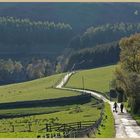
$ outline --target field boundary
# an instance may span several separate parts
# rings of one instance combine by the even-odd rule
[[[102,92],[96,90],[84,88],[84,89],[83,88],[79,88],[68,86],[65,87],[71,89],[71,88],[75,89],[75,92],[77,88],[77,90],[81,89],[80,90],[87,90],[98,93],[99,94],[103,96],[108,99],[110,98],[105,94]]]
[[[91,95],[90,94],[86,95],[88,94],[79,94],[81,95],[77,95],[68,97],[64,97],[53,99],[40,100],[26,101],[17,102],[3,103],[0,104],[0,109],[7,109],[22,108],[39,107],[45,107],[60,106],[68,105],[76,103],[78,104],[81,103],[85,103],[90,101],[91,97]]]
[[[101,111],[99,119],[94,123],[90,126],[82,130],[74,131],[69,132],[65,137],[68,138],[79,138],[86,137],[90,137],[91,134],[94,134],[94,137],[103,119],[104,114],[105,116],[104,111],[104,103],[102,102],[103,105]]]

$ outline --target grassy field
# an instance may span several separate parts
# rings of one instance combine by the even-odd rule
[[[112,80],[113,76],[113,72],[115,69],[115,65],[111,65],[113,66],[110,66],[98,68],[93,69],[89,70],[79,71],[71,77],[67,84],[66,83],[66,87],[83,88],[83,87],[82,76],[84,80],[84,88],[87,89],[92,90],[96,90],[104,93],[109,91],[109,82]],[[114,123],[113,115],[110,108],[109,104],[105,104],[105,114],[107,115],[107,119],[103,120],[102,124],[99,129],[99,130],[96,135],[97,138],[111,138],[115,136],[115,132]],[[95,137],[94,135],[93,137]]]
[[[1,119],[0,122],[0,127],[1,125],[0,132],[5,131],[9,133],[0,133],[0,137],[35,137],[39,134],[39,130],[43,128],[45,128],[45,124],[48,123],[52,123],[52,119],[53,121],[53,123],[68,123],[84,121],[95,121],[99,118],[100,112],[100,108],[99,110],[98,106],[95,106],[96,102],[95,98],[94,100],[93,98],[92,101],[88,103],[80,105],[73,105],[65,107],[65,109],[58,112],[47,114],[37,115],[22,117],[10,119]],[[19,135],[20,133],[19,131],[28,131],[28,127],[28,123],[32,123],[31,130],[34,132],[21,132],[21,136]],[[12,129],[11,125],[15,125],[15,131],[17,132],[10,132]],[[24,125],[25,122],[27,125]]]
[[[100,125],[98,133],[96,135],[97,138],[113,138],[115,135],[114,120],[113,114],[111,112],[110,106],[107,102],[105,105],[105,115],[107,115],[107,120],[104,116],[104,120],[103,120],[101,125]]]
[[[65,107],[65,110],[63,111],[58,112],[49,114],[36,115],[32,116],[22,117],[10,119],[5,119],[8,121],[12,120],[12,122],[17,121],[21,122],[25,120],[25,119],[31,121],[32,118],[33,120],[40,119],[45,119],[56,118],[56,116],[59,120],[55,121],[58,123],[64,123],[80,121],[94,120],[98,119],[100,111],[101,110],[96,107],[98,106],[95,106],[96,102],[95,98],[94,100],[93,98],[91,102],[79,105],[76,104]],[[77,107],[80,108],[80,111],[77,111]]]
[[[0,103],[10,102],[21,101],[41,100],[48,99],[64,97],[75,96],[75,92],[60,90],[51,88],[56,84],[56,82],[59,80],[65,75],[63,74],[57,74],[59,75],[55,75],[44,78],[39,79],[27,82],[17,84],[13,84],[4,86],[0,86]]]
[[[6,133],[0,133],[0,138],[36,138],[38,134],[39,135],[41,133],[32,132],[31,131],[29,135],[29,132],[19,132],[11,133],[13,132],[10,132]]]
[[[96,121],[99,117],[100,113],[100,109],[96,106],[97,100],[93,98],[91,102],[79,104],[75,103],[68,105],[62,106],[56,105],[58,106],[43,107],[39,106],[35,107],[22,108],[4,109],[0,109],[0,123],[1,129],[0,127],[0,132],[4,133],[0,133],[0,137],[4,137],[4,138],[8,137],[12,138],[18,137],[20,138],[37,137],[38,134],[42,134],[45,132],[38,132],[43,126],[44,128],[46,123],[53,123],[50,121],[55,120],[55,123],[67,123],[83,121]],[[56,75],[31,81],[17,84],[13,84],[0,87],[0,103],[4,103],[21,102],[37,100],[51,99],[65,97],[77,96],[79,93],[71,91],[55,89],[53,88],[56,84],[57,82],[61,80],[64,75],[65,74],[58,74],[60,75]],[[28,124],[31,123],[31,128],[33,132],[22,132],[24,131],[28,131]],[[15,132],[11,132],[14,125],[15,127]]]
[[[107,92],[109,89],[109,82],[112,80],[113,76],[113,72],[115,68],[115,65],[111,65],[113,66],[110,66],[98,68],[87,70],[79,71],[71,77],[67,84],[66,83],[66,87],[83,88],[83,85],[84,87],[84,88],[92,90],[96,90],[102,92]],[[83,82],[84,80],[84,85],[83,84],[82,80]]]
[[[71,91],[61,90],[52,88],[56,85],[56,84],[59,80],[60,81],[65,74],[57,74],[59,75],[55,75],[39,79],[27,82],[20,83],[16,84],[4,85],[6,86],[0,86],[0,103],[8,103],[24,101],[31,101],[35,100],[37,101],[47,99],[51,99],[65,97],[75,96],[79,94],[79,93]],[[20,108],[6,109],[0,109],[0,118],[7,117],[13,117],[17,116],[38,114],[51,113],[66,110],[64,109],[67,108],[67,104],[66,107],[63,107],[65,106],[46,107],[40,107],[42,106],[26,108],[25,107],[18,109]]]
[[[23,116],[33,115],[42,114],[49,114],[51,113],[63,111],[70,108],[71,106],[69,105],[65,105],[67,106],[60,106],[48,107],[44,107],[28,108],[12,109],[1,109],[0,112],[0,117],[5,118],[10,117],[14,118],[12,117]]]
[[[21,138],[36,137],[41,132],[37,131],[46,126],[44,125],[47,123],[67,123],[83,121],[96,121],[99,117],[100,113],[100,109],[96,106],[97,100],[93,98],[90,102],[82,104],[78,104],[74,103],[70,105],[61,106],[41,107],[40,106],[34,107],[25,108],[1,109],[0,112],[0,117],[2,118],[0,121],[0,132],[4,131],[5,133],[0,133],[0,137],[8,137],[12,138],[17,137]],[[38,100],[51,99],[65,97],[77,96],[79,93],[71,91],[54,89],[54,85],[61,80],[64,74],[57,75],[51,76],[45,78],[17,84],[13,84],[5,86],[0,86],[0,103],[8,103],[20,101],[29,101]],[[66,86],[75,87],[76,84],[76,88],[82,88],[82,84],[80,84],[79,80],[83,75],[85,82],[85,88],[98,90],[103,92],[108,90],[108,86],[107,88],[108,83],[112,76],[112,72],[115,66],[111,66],[109,67],[104,67],[100,69],[96,69],[83,71],[79,72],[72,76]],[[32,122],[31,128],[33,132],[18,132],[21,131],[28,131],[28,124]],[[14,124],[16,131],[14,132],[10,132]],[[112,125],[112,121],[107,125],[107,130]],[[7,117],[14,117],[12,118],[5,118]],[[26,122],[27,126],[24,124]],[[23,125],[19,125],[23,123]],[[106,85],[101,85],[104,84]]]

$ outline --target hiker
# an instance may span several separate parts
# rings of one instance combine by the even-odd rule
[[[120,105],[121,113],[123,113],[124,104],[122,102]]]
[[[117,112],[117,106],[118,108],[117,102],[115,102],[113,107],[115,110],[113,111]]]

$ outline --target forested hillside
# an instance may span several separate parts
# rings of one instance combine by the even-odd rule
[[[82,34],[74,37],[71,41],[69,45],[69,47],[73,49],[74,51],[73,50],[70,56],[69,54],[69,60],[68,58],[67,63],[66,70],[72,69],[73,67],[76,69],[83,69],[97,67],[112,64],[117,63],[117,62],[119,59],[119,53],[120,51],[119,46],[117,42],[123,37],[125,37],[135,33],[139,33],[140,31],[140,25],[139,23],[135,24],[125,23],[117,23],[115,24],[107,24],[95,27],[93,26],[89,28]]]
[[[6,53],[10,52],[12,56],[12,52],[13,53],[18,55],[14,57],[23,57],[27,57],[32,54],[33,56],[42,52],[46,53],[52,51],[57,53],[58,54],[65,46],[67,42],[68,42],[72,35],[72,27],[68,24],[61,23],[57,23],[45,21],[35,21],[28,19],[20,19],[12,17],[0,17],[0,48],[1,56],[5,51]]]
[[[30,60],[30,59],[24,63],[23,62],[10,59],[6,60],[7,59],[0,59],[0,85],[13,83],[17,82],[21,82],[35,79],[50,75],[55,73],[55,67],[53,63],[54,62],[50,63],[50,61],[45,59],[34,59]]]
[[[89,28],[82,34],[73,38],[70,44],[70,47],[73,48],[77,49],[89,47],[94,47],[95,45],[107,43],[114,41],[118,41],[119,40],[123,37],[128,36],[137,32],[140,32],[140,23],[134,24],[126,23],[120,22],[122,23],[111,24],[107,24],[99,26],[92,26]]]
[[[70,70],[84,69],[88,69],[90,68],[103,66],[112,64],[117,63],[118,59],[119,61],[119,56],[120,50],[119,46],[117,42],[113,42],[106,44],[98,45],[94,47],[90,48],[81,49],[71,54],[69,58],[68,62],[65,69],[66,71],[72,69]]]
[[[84,3],[0,3],[0,19],[1,21],[0,28],[2,28],[1,32],[0,45],[0,58],[11,58],[15,59],[21,57],[46,57],[53,58],[59,55],[63,50],[69,46],[72,47],[76,37],[76,42],[80,37],[81,41],[80,44],[74,45],[75,48],[88,47],[95,45],[107,43],[118,40],[123,36],[136,31],[138,29],[132,25],[133,27],[130,25],[139,23],[139,19],[140,17],[139,12],[140,4],[132,3]],[[124,26],[129,26],[128,32]],[[113,28],[113,32],[109,30]],[[73,40],[71,45],[69,42]],[[109,34],[110,38],[107,38]]]
[[[140,16],[139,14],[140,4],[133,3],[126,3],[128,4],[120,3],[51,3],[1,3],[0,6],[0,68],[0,84],[4,84],[16,82],[20,82],[34,79],[39,78],[53,74],[71,70],[76,69],[84,69],[98,67],[106,65],[113,64],[118,62],[120,50],[118,46],[118,41],[123,37],[128,36],[137,32],[140,32],[140,24],[139,20]]]
[[[50,21],[59,22],[69,23],[73,27],[75,31],[84,30],[89,27],[93,25],[98,26],[96,25],[101,25],[109,23],[117,23],[121,22],[128,23],[135,23],[139,22],[140,14],[139,15],[140,4],[138,3],[41,3],[37,2],[39,3],[1,3],[0,6],[0,16],[9,16],[21,18],[29,18],[33,20],[46,20]]]

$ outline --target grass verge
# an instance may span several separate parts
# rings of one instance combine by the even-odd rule
[[[114,120],[113,114],[112,114],[110,106],[108,103],[105,103],[105,115],[101,124],[96,134],[96,138],[114,138],[115,137],[115,133]],[[93,136],[91,135],[91,137],[95,137]],[[106,117],[107,115],[107,119]]]

